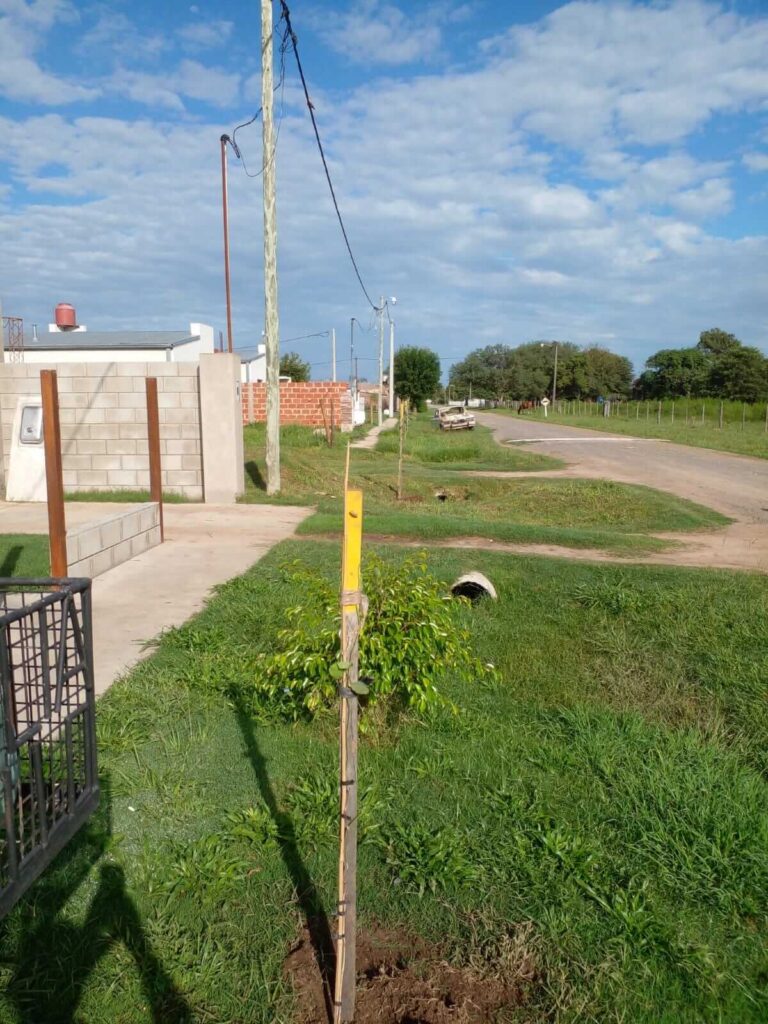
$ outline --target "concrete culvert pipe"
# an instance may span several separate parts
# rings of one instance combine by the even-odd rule
[[[474,602],[485,597],[489,597],[496,601],[497,593],[493,585],[486,576],[479,572],[470,572],[459,577],[451,586],[451,594],[455,597],[465,597]]]

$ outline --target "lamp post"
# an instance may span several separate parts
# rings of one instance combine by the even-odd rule
[[[227,336],[228,352],[233,352],[233,341],[231,307],[230,269],[229,252],[228,197],[228,189],[226,151],[227,143],[231,146],[237,157],[240,158],[240,152],[236,144],[226,133],[220,137],[223,225],[226,304]]]
[[[354,345],[354,326],[356,322],[360,326],[359,321],[354,317],[350,317],[350,390],[356,399],[356,377],[355,368]]]
[[[553,412],[556,400],[557,388],[558,353],[559,347],[559,341],[551,341],[553,342],[541,343],[541,347],[543,348],[548,344],[554,347],[554,364],[553,377],[552,398]]]

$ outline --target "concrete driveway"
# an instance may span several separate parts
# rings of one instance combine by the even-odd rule
[[[164,508],[165,526],[165,543],[123,563],[93,581],[94,655],[97,693],[101,693],[146,653],[142,649],[147,642],[168,627],[180,625],[203,607],[214,586],[244,572],[279,542],[291,536],[297,526],[313,509],[302,507],[259,505],[166,504]]]
[[[642,484],[686,498],[716,510],[743,523],[768,525],[768,460],[764,460],[654,440],[649,440],[545,423],[520,416],[481,413],[478,421],[491,428],[499,442],[518,441],[521,447],[557,457],[568,463],[566,471],[552,475],[609,479],[626,483]]]

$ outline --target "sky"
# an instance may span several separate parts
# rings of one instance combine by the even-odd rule
[[[426,345],[440,354],[445,371],[472,348],[537,339],[604,345],[632,359],[637,372],[658,348],[695,344],[702,329],[720,327],[768,352],[768,0],[288,0],[308,83],[340,206],[363,280],[374,302],[389,296],[398,344]],[[0,0],[0,297],[5,315],[23,316],[28,336],[51,320],[58,301],[72,302],[89,329],[182,329],[195,320],[225,328],[219,136],[255,115],[260,103],[260,12],[257,0],[190,3],[146,1]],[[373,314],[350,265],[331,202],[291,52],[276,96],[280,337],[312,364],[316,379],[330,377],[329,337],[288,339],[337,329],[338,377],[349,376],[350,318],[355,317],[360,376],[376,377]],[[248,351],[260,341],[263,326],[262,178],[248,176],[232,152],[229,155],[231,258],[235,347]],[[241,129],[236,137],[250,173],[263,166],[260,122]]]

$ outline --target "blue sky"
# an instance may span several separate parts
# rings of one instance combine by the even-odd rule
[[[397,343],[428,344],[449,361],[480,345],[552,338],[607,345],[641,365],[656,348],[695,343],[700,330],[717,325],[766,350],[768,310],[768,7],[766,0],[560,3],[481,0],[293,2],[290,6],[316,111],[354,251],[370,294],[396,296]],[[259,16],[255,0],[195,4],[0,0],[0,291],[4,312],[44,326],[57,301],[72,301],[90,329],[182,328],[194,320],[224,328],[218,137],[252,115],[259,103]],[[285,88],[276,100],[281,122],[277,161],[281,332],[284,339],[337,327],[341,377],[346,376],[350,316],[368,326],[371,316],[347,259],[312,138],[292,58],[287,56]],[[235,340],[242,348],[258,343],[263,324],[261,185],[231,160],[230,192]],[[288,345],[313,362],[316,377],[328,375],[328,341],[317,338]],[[262,163],[259,126],[237,135],[250,166]],[[373,376],[374,333],[358,334],[361,372]]]

